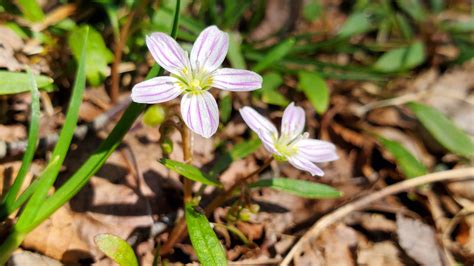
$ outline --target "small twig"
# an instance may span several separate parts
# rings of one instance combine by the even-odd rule
[[[132,10],[129,15],[125,24],[121,30],[120,35],[118,42],[115,47],[114,52],[114,59],[111,70],[111,85],[110,96],[112,103],[116,102],[119,96],[119,74],[118,70],[122,59],[122,52],[126,42],[130,27],[137,11]]]
[[[78,126],[77,127],[74,134],[75,138],[80,140],[84,138],[89,132],[96,132],[104,128],[112,119],[114,117],[128,106],[131,100],[127,97],[127,99],[123,100],[105,112],[98,116],[90,123]],[[26,148],[26,140],[17,141],[13,142],[5,142],[0,140],[0,160],[8,156],[13,156],[18,155],[24,152]],[[58,139],[58,135],[56,132],[45,137],[40,138],[39,143],[38,150],[46,150],[54,146]]]
[[[319,220],[304,234],[292,248],[286,256],[281,265],[286,266],[290,264],[290,263],[299,251],[303,244],[310,240],[318,237],[322,232],[325,229],[337,221],[345,217],[354,211],[362,209],[373,202],[390,195],[399,193],[411,188],[430,183],[451,180],[467,178],[474,178],[474,167],[469,168],[457,169],[434,173],[418,177],[394,184],[374,193],[346,205],[330,213]]]

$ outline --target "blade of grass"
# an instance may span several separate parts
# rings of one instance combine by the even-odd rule
[[[53,151],[52,156],[53,160],[58,160],[54,167],[48,168],[50,169],[42,174],[48,178],[40,177],[40,181],[36,190],[30,198],[15,227],[18,231],[27,232],[31,229],[31,221],[33,221],[49,190],[54,183],[59,173],[62,164],[68,151],[72,140],[79,116],[79,109],[81,104],[86,82],[86,74],[85,70],[86,62],[86,49],[88,41],[88,29],[86,28],[82,49],[82,53],[79,62],[70,102],[67,113],[64,125],[59,136],[58,141]]]
[[[30,83],[31,89],[32,100],[31,109],[31,120],[29,129],[28,136],[27,144],[25,153],[23,157],[22,163],[17,175],[13,184],[4,197],[2,204],[0,208],[0,218],[1,220],[9,214],[16,199],[19,191],[22,185],[31,165],[34,155],[38,141],[39,130],[40,114],[40,102],[39,100],[40,96],[36,82],[29,68],[27,71]]]

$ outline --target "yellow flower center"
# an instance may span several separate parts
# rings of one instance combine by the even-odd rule
[[[275,159],[279,161],[284,161],[288,160],[286,158],[291,156],[297,153],[298,151],[298,147],[294,144],[298,141],[293,140],[289,140],[286,136],[281,136],[275,143],[274,145],[276,150],[281,154],[279,155],[274,155]]]

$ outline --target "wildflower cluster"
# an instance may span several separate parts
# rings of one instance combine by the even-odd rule
[[[194,132],[209,139],[216,132],[219,124],[219,110],[215,99],[208,91],[212,87],[230,91],[252,91],[262,87],[262,77],[254,72],[246,70],[229,68],[220,68],[227,54],[229,42],[227,33],[221,31],[215,26],[210,26],[201,33],[194,44],[189,57],[174,39],[163,33],[154,33],[146,38],[147,45],[155,61],[170,73],[170,76],[161,76],[136,84],[132,90],[132,98],[135,102],[151,104],[169,101],[183,94],[181,102],[181,113],[184,123]],[[240,109],[240,114],[246,123],[259,137],[268,151],[278,160],[287,161],[295,167],[308,172],[313,175],[323,176],[324,172],[313,163],[333,161],[338,158],[333,144],[323,141],[309,138],[309,133],[303,133],[305,122],[305,114],[303,109],[291,103],[285,110],[283,115],[280,134],[272,123],[250,107],[244,107]]]

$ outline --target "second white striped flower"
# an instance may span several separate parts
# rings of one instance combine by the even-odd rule
[[[171,75],[153,78],[137,84],[133,87],[131,97],[134,102],[151,104],[169,101],[183,94],[181,105],[181,112],[184,123],[194,132],[204,137],[209,138],[216,132],[219,124],[219,111],[215,98],[207,91],[213,87],[229,91],[249,91],[261,88],[262,84],[262,77],[254,72],[240,69],[220,68],[226,56],[229,44],[228,34],[219,30],[216,26],[211,26],[201,32],[194,44],[189,57],[176,41],[168,35],[160,32],[154,33],[146,37],[146,43],[153,57],[159,65],[171,73]]]
[[[314,163],[328,162],[338,159],[335,146],[330,142],[308,138],[309,134],[303,132],[305,124],[305,114],[303,109],[292,103],[284,110],[281,127],[281,134],[279,134],[275,126],[267,119],[250,107],[244,107],[239,110],[242,117],[246,124],[258,135],[266,149],[273,154],[276,159],[282,161],[287,161],[296,168],[306,171],[313,175],[323,176],[324,172]]]

